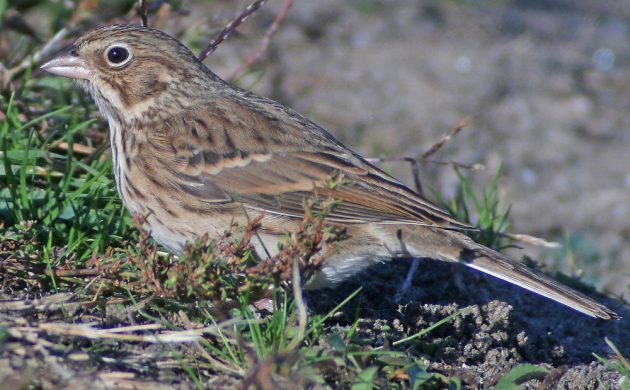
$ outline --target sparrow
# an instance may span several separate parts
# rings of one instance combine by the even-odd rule
[[[326,218],[328,223],[344,228],[348,236],[304,287],[312,289],[334,285],[370,266],[396,258],[430,258],[459,263],[519,286],[570,307],[589,316],[605,319],[619,318],[616,313],[592,299],[494,250],[473,241],[464,232],[474,228],[454,218],[338,141],[320,126],[284,105],[227,83],[212,72],[182,43],[165,33],[151,28],[129,25],[112,25],[99,28],[80,37],[68,52],[44,64],[41,68],[53,74],[70,78],[91,95],[109,125],[114,174],[118,192],[129,213],[145,216],[145,227],[156,241],[175,254],[181,252],[187,243],[205,235],[219,236],[235,222],[245,225],[250,218],[261,218],[260,242],[254,244],[256,251],[273,256],[286,233],[297,229],[303,218],[305,198],[334,196],[339,203]],[[343,176],[344,184],[333,190],[325,183],[334,175]]]

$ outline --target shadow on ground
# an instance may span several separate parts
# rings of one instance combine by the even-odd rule
[[[432,363],[431,369],[460,376],[467,385],[474,386],[496,384],[496,379],[520,363],[543,364],[552,371],[545,379],[528,381],[526,388],[535,388],[539,386],[565,388],[596,388],[600,380],[610,388],[615,388],[620,378],[618,374],[598,363],[593,353],[606,357],[612,353],[605,343],[607,337],[623,351],[630,347],[630,310],[621,301],[601,296],[597,298],[625,318],[618,321],[607,321],[591,318],[549,300],[462,266],[423,259],[413,279],[413,283],[397,304],[395,297],[409,268],[409,262],[401,261],[377,265],[335,289],[308,293],[310,306],[317,312],[325,312],[363,284],[361,295],[339,320],[341,325],[349,326],[355,319],[357,303],[361,320],[360,330],[367,338],[378,338],[384,325],[409,334],[418,332],[459,309],[470,306],[471,311],[423,336],[422,341],[431,347],[423,353]],[[381,337],[378,342],[386,342]]]

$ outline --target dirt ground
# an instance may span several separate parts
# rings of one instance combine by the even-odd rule
[[[401,337],[420,331],[460,309],[467,308],[467,313],[437,328],[408,347],[418,354],[414,358],[427,360],[429,371],[461,378],[464,388],[486,388],[492,386],[511,369],[522,363],[536,364],[548,370],[547,374],[528,380],[520,386],[525,389],[618,389],[622,378],[619,373],[596,361],[593,353],[608,359],[612,353],[605,343],[606,337],[624,352],[630,348],[630,308],[611,298],[598,298],[626,319],[616,321],[595,320],[540,297],[464,268],[431,260],[423,260],[412,283],[399,300],[394,299],[410,265],[407,261],[379,265],[358,276],[336,289],[311,292],[305,296],[312,313],[325,313],[360,286],[364,287],[360,297],[335,315],[333,329],[349,329],[359,312],[361,317],[356,337],[365,337],[374,348],[397,339],[385,340],[382,335],[385,326]],[[142,305],[116,304],[112,298],[90,303],[90,298],[61,294],[17,302],[14,295],[0,297],[0,323],[12,325],[0,333],[4,341],[0,353],[0,383],[3,389],[17,388],[70,389],[84,388],[105,389],[149,389],[192,388],[194,384],[181,368],[181,359],[190,359],[190,365],[204,374],[204,355],[189,343],[161,344],[85,338],[60,331],[64,323],[92,325],[96,328],[140,326],[147,321],[136,312]],[[202,379],[207,388],[238,388],[240,383],[232,375],[214,374]],[[302,388],[289,378],[282,388]]]
[[[520,363],[542,364],[554,372],[543,379],[528,381],[523,388],[599,389],[598,379],[611,388],[617,388],[620,375],[594,361],[593,353],[603,356],[610,354],[603,338],[608,337],[623,350],[630,349],[630,324],[627,319],[630,312],[627,306],[612,299],[601,300],[619,311],[624,319],[612,322],[591,319],[555,303],[465,268],[430,260],[422,260],[411,287],[397,303],[394,298],[410,265],[403,262],[375,267],[351,281],[339,291],[329,292],[331,301],[348,294],[367,280],[373,281],[364,291],[362,313],[365,318],[361,328],[367,337],[376,334],[375,330],[386,324],[396,329],[416,332],[459,309],[471,305],[472,312],[430,333],[425,341],[433,345],[435,356],[431,368],[439,372],[457,374],[472,388],[479,386],[487,387],[496,383],[496,378]],[[330,301],[313,292],[310,302],[318,310],[322,309],[315,303]]]

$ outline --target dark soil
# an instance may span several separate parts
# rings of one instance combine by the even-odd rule
[[[379,334],[378,329],[385,324],[402,331],[412,334],[425,328],[459,309],[470,305],[471,311],[455,320],[436,329],[421,340],[431,344],[431,367],[436,370],[458,375],[471,387],[494,385],[499,378],[520,363],[542,364],[551,370],[547,377],[527,383],[528,388],[536,388],[544,382],[544,388],[599,388],[598,379],[611,388],[618,386],[619,374],[596,363],[592,353],[609,357],[610,351],[603,339],[607,337],[622,350],[630,350],[630,324],[627,320],[630,311],[626,305],[613,299],[600,297],[601,301],[620,313],[625,319],[617,321],[606,321],[590,318],[549,300],[461,266],[425,259],[420,262],[411,286],[396,304],[395,298],[408,270],[408,264],[401,262],[376,266],[334,292],[326,292],[332,296],[322,299],[321,293],[311,293],[311,302],[335,302],[358,287],[362,281],[365,287],[360,305],[364,320],[361,328],[367,337]]]

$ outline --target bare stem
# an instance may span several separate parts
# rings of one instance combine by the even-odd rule
[[[392,162],[404,162],[409,163],[412,171],[414,181],[414,185],[417,192],[421,194],[422,192],[422,186],[420,176],[420,159],[415,157],[405,156],[396,156],[392,157],[386,157],[370,158],[366,158],[367,161],[375,163]]]
[[[251,15],[257,11],[261,6],[265,4],[267,0],[255,0],[237,17],[225,26],[218,36],[211,41],[210,42],[205,50],[201,51],[198,56],[198,60],[202,61],[215,51],[218,46],[233,33],[233,31]]]
[[[443,165],[452,165],[460,168],[473,169],[481,169],[484,167],[480,164],[468,165],[462,164],[455,162],[445,162],[428,160],[428,157],[434,154],[446,144],[451,139],[456,135],[464,128],[468,125],[470,119],[467,117],[460,121],[457,125],[446,133],[425,152],[419,157],[404,156],[377,158],[368,158],[368,162],[374,162],[378,163],[385,162],[406,162],[410,164],[412,172],[415,188],[418,193],[422,195],[423,191],[420,173],[420,164],[427,162]]]
[[[471,118],[467,117],[459,121],[458,124],[448,132],[445,134],[424,153],[422,154],[421,159],[424,160],[434,154],[446,144],[452,137],[456,135],[464,128],[468,125]]]
[[[6,70],[2,81],[4,86],[8,85],[9,83],[16,75],[25,70],[32,64],[38,63],[52,51],[56,48],[60,41],[62,41],[68,32],[68,28],[64,27],[57,32],[41,49],[31,56],[24,59],[21,63],[10,69]]]
[[[260,61],[263,56],[266,52],[273,36],[278,30],[280,26],[288,14],[289,9],[293,4],[293,0],[285,0],[282,8],[274,20],[265,33],[264,37],[261,41],[257,51],[247,61],[234,71],[231,75],[227,77],[227,80],[231,80],[243,74],[248,69]]]
[[[139,0],[138,2],[139,12],[141,20],[141,23],[143,27],[147,27],[148,25],[147,13],[146,0]]]

